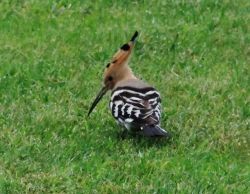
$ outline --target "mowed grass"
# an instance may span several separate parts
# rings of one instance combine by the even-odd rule
[[[250,193],[250,134],[249,130],[250,110],[250,1],[216,1],[212,0],[200,1],[109,1],[37,1],[1,0],[0,5],[0,193]],[[122,139],[118,136],[122,130],[115,122],[108,109],[109,94],[105,97],[88,119],[88,109],[101,85],[103,71],[107,63],[116,50],[131,37],[136,29],[141,33],[135,48],[131,62],[131,66],[136,75],[154,86],[160,91],[162,98],[162,126],[174,135],[171,141],[129,137]]]

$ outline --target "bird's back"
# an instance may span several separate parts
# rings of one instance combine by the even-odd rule
[[[110,104],[110,108],[114,117],[123,125],[127,128],[136,130],[140,130],[144,127],[150,125],[158,125],[160,118],[160,103],[161,101],[159,93],[152,87],[140,80],[136,79],[130,79],[132,80],[127,80],[119,82],[112,92],[111,97]]]

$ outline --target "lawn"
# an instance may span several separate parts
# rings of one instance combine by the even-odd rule
[[[86,1],[67,0],[47,1],[1,0],[0,5],[0,193],[160,193],[250,193],[250,55],[250,0],[234,1],[226,0],[222,1],[209,0],[199,1],[141,1],[106,0]],[[135,30],[139,31],[140,35],[131,60],[131,67],[136,75],[154,86],[160,91],[162,99],[162,127],[173,133],[173,138],[169,141],[162,139],[151,139],[128,136],[124,139],[120,138],[121,129],[116,123],[108,109],[109,93],[101,102],[88,119],[87,114],[90,105],[101,86],[103,70],[116,50],[131,37]]]

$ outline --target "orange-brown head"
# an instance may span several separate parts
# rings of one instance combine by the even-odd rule
[[[131,53],[135,44],[135,41],[138,35],[138,32],[136,31],[130,41],[122,46],[114,55],[112,58],[112,60],[108,63],[104,72],[104,79],[103,83],[104,85],[100,92],[98,94],[91,107],[90,108],[88,115],[89,115],[107,91],[110,90],[114,89],[115,85],[120,81],[128,79],[136,79],[128,65],[129,60],[131,55]]]

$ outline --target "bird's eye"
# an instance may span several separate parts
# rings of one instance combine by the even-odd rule
[[[107,69],[110,65],[110,64],[109,62],[106,66]]]
[[[108,78],[109,81],[112,81],[113,79],[112,75],[111,77],[110,75]]]

